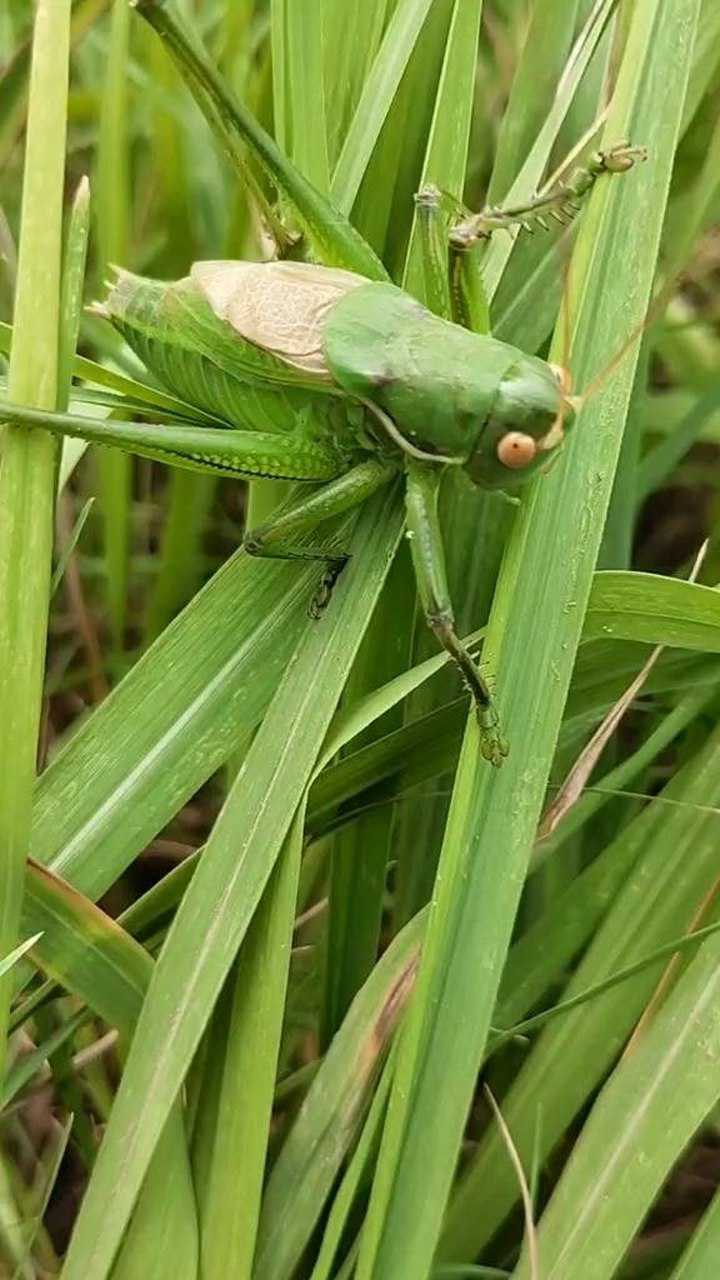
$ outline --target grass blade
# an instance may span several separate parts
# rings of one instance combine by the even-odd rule
[[[285,677],[233,787],[171,929],[146,999],[105,1139],[65,1262],[66,1277],[107,1276],[163,1125],[187,1071],[224,980],[250,922],[310,774],[361,636],[361,627],[379,591],[401,530],[396,495],[385,493],[362,513],[352,547],[357,554],[352,594],[342,586],[322,625],[310,630]],[[283,741],[280,753],[271,744]],[[304,751],[294,749],[301,739]]]
[[[720,991],[720,938],[708,938],[648,1030],[616,1070],[596,1104],[542,1220],[539,1236],[545,1280],[562,1280],[569,1274],[583,1275],[583,1280],[611,1280],[671,1167],[720,1095],[713,1059],[720,1050],[718,998]],[[527,1258],[522,1259],[515,1273],[515,1280],[530,1280]]]
[[[35,769],[45,649],[53,529],[56,447],[46,434],[5,427],[2,434],[2,466],[0,470],[0,717],[4,730],[0,752],[0,956],[16,946]],[[8,391],[14,401],[48,409],[55,407],[57,393],[62,237],[62,219],[70,22],[70,0],[39,0],[35,15],[34,37],[14,333],[10,361]],[[11,979],[0,981],[0,1068],[4,1060]]]
[[[202,1195],[202,1266],[206,1275],[231,1276],[236,1280],[248,1280],[252,1271],[286,993],[302,846],[304,808],[300,807],[240,952],[227,1037],[208,1184]]]
[[[512,752],[504,768],[492,776],[480,761],[475,725],[469,726],[460,761],[418,984],[404,1033],[357,1271],[357,1280],[391,1280],[404,1267],[420,1280],[429,1273],[510,935],[551,762],[599,544],[634,374],[634,363],[629,359],[594,401],[580,425],[562,467],[536,487],[521,509],[510,542],[488,632],[489,663],[500,672],[499,702]],[[607,137],[642,136],[653,147],[651,163],[634,182],[597,190],[584,219],[577,248],[576,360],[586,377],[590,332],[594,361],[607,362],[616,348],[618,327],[644,316],[653,279],[698,10],[696,0],[677,0],[670,6],[643,0],[638,4],[607,128]],[[531,636],[536,650],[532,678],[526,666]],[[420,1195],[427,1211],[417,1219]]]
[[[432,0],[400,0],[389,23],[375,60],[366,80],[333,175],[332,194],[339,208],[347,214],[351,212],[370,159],[391,106],[426,19]]]

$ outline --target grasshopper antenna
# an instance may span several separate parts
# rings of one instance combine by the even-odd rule
[[[634,327],[605,367],[591,379],[582,392],[567,397],[570,405],[579,412],[607,382],[625,360],[641,336],[652,326],[666,306],[675,291],[682,272],[672,277],[660,288],[651,302],[643,319]]]

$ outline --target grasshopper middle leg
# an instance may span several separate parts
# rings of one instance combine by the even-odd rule
[[[397,467],[372,459],[368,459],[306,497],[302,495],[292,506],[245,534],[243,545],[248,554],[260,557],[293,560],[315,560],[324,562],[326,570],[310,606],[310,616],[318,617],[329,601],[334,585],[348,561],[348,554],[328,546],[300,545],[295,540],[315,529],[320,523],[355,507],[397,475]]]

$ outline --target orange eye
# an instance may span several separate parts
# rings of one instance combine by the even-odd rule
[[[535,440],[532,436],[519,432],[507,432],[497,444],[497,456],[500,462],[505,466],[512,469],[520,469],[525,467],[533,461],[537,452],[537,445]]]

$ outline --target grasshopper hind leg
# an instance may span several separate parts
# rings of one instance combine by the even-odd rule
[[[452,657],[458,668],[463,682],[473,698],[481,737],[481,754],[494,766],[499,767],[508,754],[509,747],[500,730],[499,717],[490,690],[477,665],[458,638],[452,613],[448,611],[441,614],[426,613],[426,621],[441,645]]]

